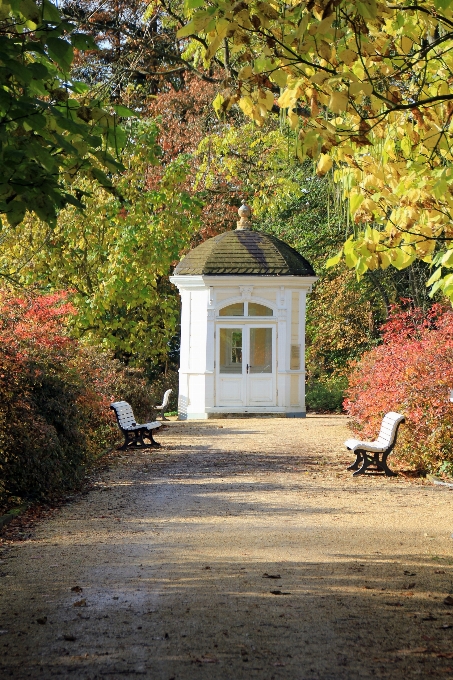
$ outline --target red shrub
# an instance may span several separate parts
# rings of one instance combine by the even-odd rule
[[[449,402],[449,390],[453,388],[453,310],[435,304],[428,313],[409,306],[403,310],[394,309],[390,318],[383,328],[383,344],[364,354],[351,373],[344,407],[351,415],[354,429],[363,438],[374,438],[377,434],[382,416],[391,409],[406,415],[406,423],[403,427],[396,452],[400,459],[422,471],[437,471],[453,473],[453,404]]]
[[[97,348],[86,346],[70,337],[67,331],[67,320],[75,312],[66,293],[47,295],[31,295],[21,298],[0,290],[0,507],[21,498],[48,499],[78,485],[96,456],[118,439],[119,431],[109,405],[112,400],[125,399],[133,405],[137,417],[152,417],[152,405],[158,402],[163,387],[159,385],[159,394],[152,390],[143,373],[136,369],[131,371]]]

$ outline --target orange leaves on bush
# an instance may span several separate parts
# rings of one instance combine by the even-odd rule
[[[68,292],[61,292],[45,295],[29,295],[22,297],[13,296],[9,291],[0,291],[0,343],[6,348],[17,351],[22,355],[28,356],[36,351],[66,346],[71,342],[65,330],[67,318],[76,313],[75,307],[68,301]]]
[[[377,434],[382,416],[385,412],[393,410],[403,413],[407,418],[396,452],[402,460],[422,471],[444,471],[453,472],[453,450],[451,446],[453,431],[453,406],[449,401],[449,390],[453,388],[453,311],[436,304],[427,312],[409,305],[404,309],[394,308],[388,322],[383,327],[383,344],[364,354],[353,370],[349,380],[349,386],[344,406],[352,417],[354,429],[367,439]]]

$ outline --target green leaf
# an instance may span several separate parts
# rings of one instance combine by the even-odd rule
[[[48,0],[43,0],[42,5],[42,17],[43,21],[48,21],[54,23],[60,23],[62,18],[59,11],[55,5]]]
[[[123,105],[114,105],[112,108],[114,109],[117,115],[124,118],[129,117],[138,117],[138,113],[130,109]]]
[[[453,0],[434,0],[434,6],[438,9],[445,9],[449,8],[452,3]]]
[[[25,215],[27,207],[25,203],[20,200],[15,199],[8,207],[6,215],[8,222],[11,226],[15,226],[19,224],[23,219]]]
[[[349,202],[350,204],[350,212],[353,216],[363,201],[365,197],[361,194],[353,194],[350,198]]]
[[[78,94],[84,94],[89,91],[89,86],[85,83],[81,81],[71,81],[73,82],[69,85],[69,89],[75,93]]]
[[[106,130],[106,136],[108,143],[111,148],[119,150],[123,148],[126,144],[127,140],[127,136],[125,131],[119,126],[114,126],[116,127],[111,127]]]
[[[101,185],[102,186],[106,188],[112,188],[112,185],[113,186],[111,181],[101,169],[95,167],[91,167],[90,172],[91,176],[98,181]]]
[[[443,267],[439,267],[433,274],[429,279],[426,284],[427,288],[428,287],[435,283],[434,282],[438,281],[441,276],[442,268]]]
[[[343,253],[343,247],[336,255],[328,259],[326,263],[326,268],[330,268],[335,266],[341,261]]]
[[[36,24],[39,24],[41,20],[41,13],[40,9],[37,5],[33,0],[22,0],[19,4],[21,14],[27,19],[32,21]],[[59,13],[57,17],[60,17]]]
[[[65,40],[59,38],[49,37],[47,43],[50,57],[65,71],[69,71],[73,60],[73,49],[70,43]]]
[[[442,265],[446,267],[453,267],[453,250],[449,250],[443,255],[442,260]]]
[[[92,36],[82,33],[72,33],[70,37],[71,43],[73,46],[75,48],[82,51],[87,50],[97,50],[98,48]]]
[[[185,26],[178,30],[176,34],[176,38],[182,38],[187,37],[197,32],[193,21],[191,21]]]

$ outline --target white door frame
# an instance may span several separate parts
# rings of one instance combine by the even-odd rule
[[[244,317],[239,317],[237,321],[217,322],[215,329],[216,342],[215,355],[215,376],[216,380],[215,393],[215,406],[223,408],[230,406],[234,408],[261,407],[277,407],[277,323],[268,321],[259,322],[256,318],[251,322],[245,321]],[[268,374],[247,373],[247,366],[250,362],[250,332],[251,328],[272,328],[272,372]],[[242,331],[242,374],[226,373],[220,373],[220,329],[236,329]],[[251,381],[256,380],[260,381],[266,378],[272,380],[271,391],[272,395],[271,400],[251,403]],[[240,396],[234,404],[234,400],[222,399],[222,382],[231,384],[235,389],[236,394]]]

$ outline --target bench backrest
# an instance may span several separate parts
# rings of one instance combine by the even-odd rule
[[[168,389],[164,394],[162,405],[163,410],[166,406],[167,406],[171,392],[173,391],[172,389]]]
[[[132,408],[128,402],[124,401],[119,401],[111,404],[110,408],[114,410],[118,421],[119,427],[126,430],[136,425],[136,423]]]
[[[404,416],[395,412],[389,412],[384,416],[379,434],[377,441],[380,444],[384,446],[389,446],[394,441],[399,424],[405,419]]]

